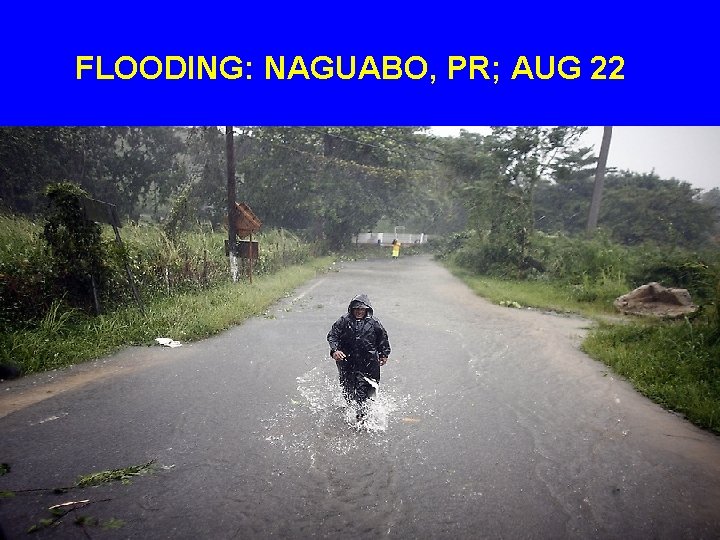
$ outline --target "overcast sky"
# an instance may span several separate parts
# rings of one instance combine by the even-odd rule
[[[720,127],[644,127],[614,126],[608,160],[608,166],[643,173],[654,171],[660,177],[666,179],[674,177],[679,180],[688,182],[695,187],[707,190],[720,186]],[[596,156],[599,152],[603,131],[603,127],[590,127],[584,135],[581,142],[581,146],[593,146]],[[489,133],[489,128],[468,126],[454,127],[432,127],[432,132],[438,136],[457,135],[461,129],[482,133]]]

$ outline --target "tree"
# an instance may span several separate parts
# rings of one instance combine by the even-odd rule
[[[88,128],[56,127],[50,128],[0,128],[0,185],[5,206],[14,212],[33,213],[40,211],[43,189],[49,184],[70,181],[84,188],[90,196],[116,205],[120,214],[137,218],[140,207],[152,191],[157,200],[164,200],[185,181],[185,172],[179,157],[184,151],[184,143],[173,128],[92,127]]]
[[[652,242],[668,245],[697,246],[708,240],[713,222],[712,209],[702,205],[696,198],[700,191],[694,188],[688,183],[673,179],[664,180],[653,173],[641,174],[624,171],[618,174],[608,176],[606,180],[605,193],[606,203],[600,214],[601,221],[610,231],[615,240],[628,245],[636,245],[645,242]]]
[[[533,206],[536,189],[543,179],[547,177],[553,164],[568,153],[585,128],[549,127],[493,127],[491,135],[482,138],[482,146],[474,154],[466,154],[452,162],[455,170],[467,178],[465,189],[473,223],[477,230],[486,232],[488,248],[485,254],[500,263],[507,263],[522,268],[532,263],[527,256],[530,238],[534,228]]]
[[[188,213],[185,226],[198,220],[206,220],[210,222],[213,229],[220,227],[227,217],[227,183],[225,155],[225,136],[221,129],[216,126],[191,128],[188,132],[187,137],[188,154],[186,158],[188,173],[187,197]]]
[[[38,213],[44,206],[43,189],[48,185],[69,180],[84,186],[87,178],[95,177],[98,161],[95,157],[95,150],[108,145],[108,140],[103,131],[98,128],[0,128],[0,193],[5,206],[12,211],[27,214]]]
[[[716,244],[720,244],[720,188],[714,188],[698,195],[696,199],[699,203],[710,209],[713,217],[713,239]]]
[[[107,128],[108,143],[99,159],[97,174],[86,188],[96,197],[116,205],[120,214],[128,216],[137,221],[140,213],[140,206],[151,194],[157,201],[165,201],[187,183],[187,171],[181,159],[186,151],[185,143],[175,128],[129,127]]]
[[[247,158],[237,166],[243,177],[251,206],[266,224],[311,231],[314,237],[323,240],[330,249],[338,249],[348,244],[354,234],[364,229],[373,227],[382,216],[395,214],[398,200],[406,196],[410,181],[405,146],[414,135],[413,128],[372,128],[331,127],[327,128],[256,128],[247,137]]]
[[[588,212],[593,189],[592,177],[596,169],[596,158],[592,148],[581,148],[576,151],[572,151],[553,165],[553,171],[550,178],[544,179],[537,186],[534,203],[534,221],[536,229],[551,233],[559,232],[578,233],[585,229]]]
[[[587,233],[591,235],[597,226],[598,218],[603,190],[605,171],[608,156],[612,133],[612,126],[605,126],[604,129],[600,152],[595,175],[595,180],[592,199],[590,209],[587,226]]]
[[[266,127],[255,128],[242,139],[244,159],[237,163],[239,181],[243,194],[243,200],[249,204],[266,225],[274,227],[301,230],[309,229],[313,224],[315,185],[320,167],[319,157],[320,151],[318,137],[312,132],[302,128],[288,128]]]
[[[403,146],[398,142],[403,136],[412,134],[412,128],[326,128],[322,138],[325,165],[320,176],[321,188],[331,196],[317,210],[322,219],[322,228],[330,249],[339,249],[348,244],[353,235],[365,228],[371,228],[384,215],[393,215],[405,190],[409,186],[407,170],[403,162],[404,152],[394,153]]]
[[[698,246],[707,241],[713,226],[713,205],[703,203],[702,195],[689,184],[675,179],[662,179],[654,174],[641,174],[630,171],[609,172],[605,179],[603,205],[598,216],[602,226],[616,242],[632,245],[650,242],[666,245],[684,244]],[[576,176],[555,179],[555,183],[547,183],[539,190],[537,215],[550,217],[538,221],[546,232],[582,233],[585,224],[583,216],[587,214],[593,182],[587,171],[578,170]],[[558,220],[551,216],[562,216]]]

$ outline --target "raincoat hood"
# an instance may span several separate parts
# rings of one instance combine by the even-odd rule
[[[357,304],[361,304],[367,308],[367,316],[373,316],[373,309],[369,297],[365,294],[358,294],[351,300],[348,306],[348,314],[352,314],[352,308]]]

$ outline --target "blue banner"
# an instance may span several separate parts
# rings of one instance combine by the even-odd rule
[[[299,6],[211,3],[190,5],[131,1],[115,5],[79,2],[39,6],[25,3],[3,8],[1,27],[3,62],[0,77],[4,94],[0,125],[647,125],[720,125],[717,60],[720,49],[716,26],[720,16],[718,3],[694,4],[692,12],[659,8],[657,4],[621,2],[572,3],[448,2],[425,4],[392,2],[352,4],[319,2]]]

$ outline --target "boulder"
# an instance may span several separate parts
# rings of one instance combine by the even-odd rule
[[[652,282],[641,286],[630,292],[619,297],[614,301],[614,305],[618,311],[627,314],[665,318],[678,318],[695,312],[698,308],[692,301],[690,294],[686,289],[674,288],[667,288],[656,282]]]

